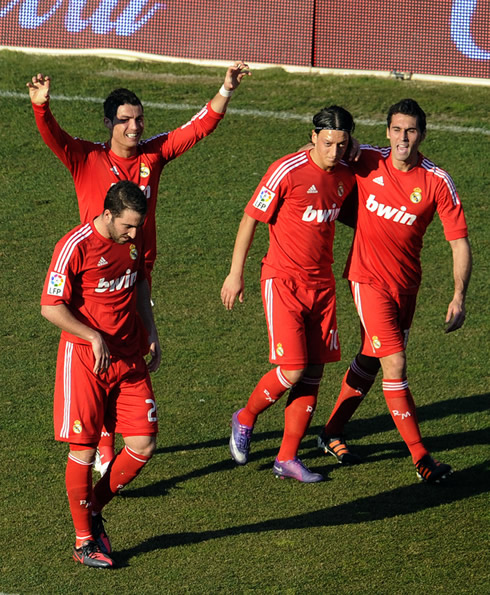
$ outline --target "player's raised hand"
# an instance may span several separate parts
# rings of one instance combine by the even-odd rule
[[[224,306],[227,310],[231,310],[233,307],[237,296],[241,304],[243,303],[244,297],[244,283],[243,276],[239,277],[231,274],[226,277],[221,290],[221,300]]]
[[[30,99],[33,104],[40,105],[44,104],[49,101],[50,93],[50,88],[51,80],[49,76],[46,76],[39,72],[38,74],[32,77],[31,81],[25,84],[29,90]]]
[[[238,87],[242,80],[246,76],[252,76],[248,65],[243,61],[239,60],[229,67],[226,73],[224,83],[225,90],[232,91]]]

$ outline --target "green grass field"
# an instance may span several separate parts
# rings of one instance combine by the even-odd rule
[[[52,110],[62,126],[72,134],[93,140],[106,140],[101,101],[114,87],[128,86],[144,100],[147,136],[181,125],[219,89],[225,68],[32,55],[0,52],[0,101],[2,117],[0,152],[1,208],[0,231],[0,335],[2,387],[0,397],[0,593],[199,593],[486,594],[490,592],[489,527],[489,293],[488,157],[490,153],[489,88],[368,78],[290,74],[278,69],[256,71],[234,95],[228,114],[215,133],[164,169],[157,211],[159,254],[153,282],[154,310],[164,350],[164,363],[153,379],[160,415],[159,448],[150,465],[104,512],[119,568],[113,571],[94,571],[71,560],[73,531],[65,494],[64,471],[67,448],[52,439],[52,395],[58,331],[40,316],[39,296],[55,242],[79,221],[71,175],[39,139],[24,83],[39,71],[52,75]],[[229,313],[220,305],[219,292],[229,267],[236,230],[245,205],[269,163],[308,141],[311,116],[324,106],[335,102],[348,108],[357,120],[356,136],[363,142],[385,144],[384,116],[389,105],[408,95],[417,99],[428,114],[429,128],[423,152],[452,175],[465,207],[474,255],[474,271],[467,302],[467,322],[462,330],[445,336],[444,318],[452,293],[451,253],[437,218],[428,230],[423,253],[424,278],[408,350],[410,383],[427,447],[456,470],[445,486],[419,484],[406,448],[392,424],[378,380],[348,428],[349,441],[366,463],[345,470],[315,448],[315,436],[333,407],[345,369],[358,348],[358,319],[341,274],[352,232],[338,224],[335,245],[339,327],[343,361],[326,367],[315,417],[299,454],[311,469],[325,474],[328,480],[315,486],[274,479],[271,468],[282,437],[284,403],[279,403],[258,419],[248,466],[236,467],[228,453],[229,423],[233,411],[244,404],[259,377],[268,370],[267,339],[259,288],[259,262],[267,247],[267,228],[260,226],[247,263],[245,303]]]

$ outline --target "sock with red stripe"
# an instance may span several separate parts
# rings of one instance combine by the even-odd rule
[[[140,472],[144,466],[151,458],[137,453],[126,445],[115,457],[104,476],[98,481],[94,488],[93,503],[93,509],[95,513],[100,512],[105,505],[124,487],[130,483]]]
[[[264,375],[260,380],[250,396],[246,406],[242,409],[238,415],[238,420],[240,424],[253,427],[258,416],[261,413],[272,405],[289,389],[293,386],[286,378],[283,374],[279,366]]]
[[[409,389],[407,379],[383,379],[383,388],[384,396],[394,422],[401,436],[409,449],[414,463],[416,463],[425,455],[429,453],[423,444],[416,413],[416,407],[413,398]]]
[[[325,426],[323,432],[325,436],[339,436],[343,434],[344,426],[350,420],[375,381],[376,375],[368,372],[360,365],[357,356],[351,363],[343,379],[341,389],[335,405],[330,417]]]
[[[291,389],[285,411],[285,424],[283,437],[280,449],[277,458],[280,461],[286,461],[294,459],[297,455],[300,443],[307,431],[316,407],[317,399],[321,378],[312,378],[304,377]]]
[[[92,463],[87,463],[78,459],[70,452],[68,457],[65,474],[65,482],[69,505],[76,535],[76,548],[80,547],[85,541],[93,539],[91,534],[92,518]]]

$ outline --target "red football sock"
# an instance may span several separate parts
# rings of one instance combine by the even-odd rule
[[[321,378],[311,378],[303,377],[291,390],[285,410],[285,424],[283,437],[280,449],[277,458],[280,461],[286,461],[294,459],[297,455],[300,443],[306,432],[310,424],[316,405]]]
[[[341,389],[332,413],[324,428],[324,434],[327,436],[338,436],[342,435],[346,423],[350,420],[375,381],[376,375],[369,374],[360,367],[355,358],[352,362],[343,379]]]
[[[414,463],[417,463],[428,451],[423,445],[416,413],[416,407],[413,398],[409,389],[407,379],[383,379],[383,388],[384,396],[394,422],[401,436],[409,449]]]
[[[85,541],[92,539],[91,528],[91,519],[92,505],[91,501],[92,491],[92,463],[86,463],[78,459],[70,452],[68,456],[65,475],[65,482],[70,510],[76,534],[76,547],[80,547]]]
[[[246,406],[242,409],[238,415],[238,420],[240,424],[253,427],[258,415],[272,405],[289,389],[293,386],[286,378],[281,371],[279,366],[264,375],[260,380],[250,396]]]
[[[124,487],[130,483],[140,472],[144,466],[151,458],[137,453],[126,445],[116,456],[105,475],[98,481],[94,488],[93,501],[93,510],[97,513]]]

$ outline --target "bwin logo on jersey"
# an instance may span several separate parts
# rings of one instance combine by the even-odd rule
[[[400,209],[379,203],[375,200],[375,195],[371,194],[366,201],[366,207],[369,211],[377,214],[377,216],[402,224],[411,226],[417,218],[417,216],[406,211],[406,207],[402,206]]]
[[[99,279],[98,287],[94,288],[96,293],[102,293],[107,291],[111,292],[120,290],[124,288],[128,288],[134,285],[136,281],[137,277],[137,272],[131,272],[131,269],[127,269],[125,275],[115,279],[107,281],[103,278]]]
[[[324,222],[333,221],[337,219],[341,208],[337,208],[335,202],[333,208],[324,210],[322,209],[314,209],[312,205],[309,205],[303,214],[302,219],[303,221],[310,222],[316,220],[320,223]]]

